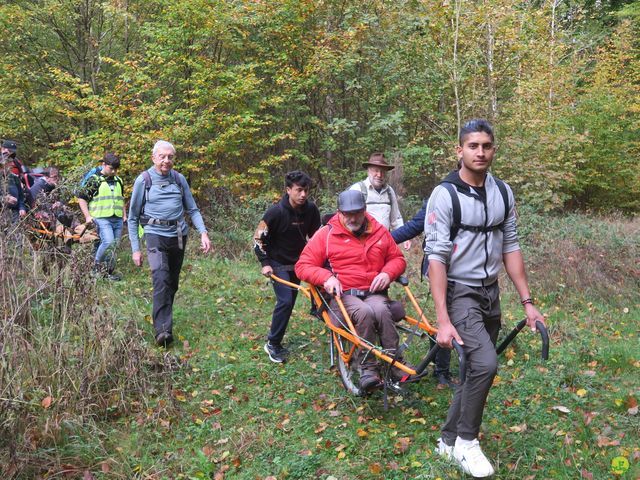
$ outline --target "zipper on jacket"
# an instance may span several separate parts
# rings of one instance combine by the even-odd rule
[[[488,210],[487,201],[488,193],[486,189],[486,180],[485,182],[485,194],[482,200],[485,215],[484,220],[484,239],[485,261],[483,267],[485,273],[485,277],[482,281],[482,286],[486,288],[485,281],[488,278],[488,274],[487,267],[489,254],[488,256],[488,233],[487,228],[488,214]]]

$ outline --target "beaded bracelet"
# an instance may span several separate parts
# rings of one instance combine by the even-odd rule
[[[524,307],[524,305],[529,304],[533,305],[534,303],[532,299],[532,298],[528,297],[530,298],[528,298],[521,300],[521,303]]]

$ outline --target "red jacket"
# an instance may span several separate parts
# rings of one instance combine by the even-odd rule
[[[357,238],[341,223],[340,214],[336,214],[325,227],[318,230],[303,250],[295,268],[296,275],[301,279],[311,284],[321,286],[332,275],[336,275],[345,290],[353,288],[364,290],[368,290],[374,278],[381,272],[386,272],[393,281],[403,273],[406,267],[406,262],[402,253],[397,246],[388,230],[367,213],[366,217],[368,222],[367,231],[362,237]]]

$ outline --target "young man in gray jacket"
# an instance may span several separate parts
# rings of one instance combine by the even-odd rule
[[[172,328],[172,308],[175,294],[178,289],[180,272],[184,258],[188,229],[185,219],[185,214],[189,215],[195,227],[200,234],[201,250],[206,254],[212,247],[201,215],[184,176],[172,170],[175,161],[176,151],[171,143],[161,140],[154,145],[152,156],[153,166],[137,177],[133,188],[128,219],[128,231],[132,249],[132,260],[137,267],[142,266],[143,257],[140,247],[138,234],[139,226],[143,225],[147,248],[148,259],[152,274],[153,288],[153,307],[152,314],[156,343],[160,346],[167,346],[173,341]]]
[[[503,265],[520,296],[529,327],[535,331],[537,321],[545,322],[542,316],[534,306],[531,298],[516,229],[516,217],[513,193],[505,183],[494,178],[488,171],[495,153],[494,135],[491,125],[485,120],[471,120],[461,129],[456,150],[459,161],[459,170],[450,174],[432,193],[427,208],[425,222],[425,252],[428,258],[428,273],[435,305],[438,330],[437,341],[440,346],[451,349],[454,338],[463,348],[466,356],[468,373],[464,384],[457,388],[439,439],[437,450],[440,454],[455,461],[467,473],[479,479],[494,474],[493,467],[480,448],[478,439],[485,403],[497,369],[497,357],[495,349],[501,318],[498,275]],[[455,220],[457,206],[459,213]]]

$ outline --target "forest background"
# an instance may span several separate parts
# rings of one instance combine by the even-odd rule
[[[401,194],[405,218],[412,215],[433,186],[455,165],[454,147],[459,126],[470,117],[486,117],[495,124],[500,152],[492,169],[516,190],[522,219],[519,232],[535,299],[547,317],[552,342],[549,363],[538,362],[539,339],[523,333],[505,355],[483,427],[483,442],[502,479],[640,479],[638,398],[640,284],[639,243],[640,178],[636,166],[640,151],[640,1],[608,0],[485,1],[187,0],[4,0],[0,7],[0,137],[17,140],[19,156],[30,166],[59,165],[65,178],[61,188],[72,192],[80,176],[108,150],[121,154],[126,187],[149,164],[152,143],[163,137],[178,147],[177,169],[186,175],[199,198],[215,247],[215,255],[199,256],[190,246],[175,307],[177,343],[168,352],[152,345],[150,272],[132,267],[127,244],[122,247],[118,266],[126,281],[114,283],[88,278],[93,261],[90,246],[77,245],[66,255],[22,248],[29,243],[0,238],[0,474],[9,479],[58,478],[371,479],[462,478],[456,467],[438,459],[433,448],[451,393],[426,380],[392,399],[386,412],[379,395],[366,400],[348,396],[330,369],[323,328],[307,318],[307,305],[300,299],[286,338],[293,353],[287,366],[275,369],[261,350],[274,298],[251,252],[251,233],[261,214],[282,191],[283,173],[294,168],[306,169],[318,183],[314,195],[324,212],[333,207],[333,195],[364,175],[361,164],[373,150],[383,151],[396,167],[391,181]],[[505,282],[502,302],[506,328],[522,317],[519,297]],[[431,315],[426,284],[416,281],[421,254],[418,241],[408,254],[413,287]]]
[[[619,0],[481,1],[444,0],[355,2],[340,0],[213,1],[199,0],[9,0],[0,5],[0,136],[20,142],[19,156],[30,165],[56,164],[68,172],[98,161],[107,149],[123,157],[122,175],[128,182],[149,164],[151,144],[160,137],[172,141],[179,150],[179,168],[202,198],[230,200],[281,190],[281,173],[297,167],[308,171],[324,191],[339,192],[372,151],[384,151],[398,167],[393,182],[404,196],[422,198],[455,163],[453,148],[459,126],[471,117],[486,117],[496,124],[500,153],[493,171],[511,184],[521,200],[542,211],[572,208],[637,212],[640,207],[640,178],[635,167],[640,153],[639,117],[640,101],[639,24],[640,2]]]

